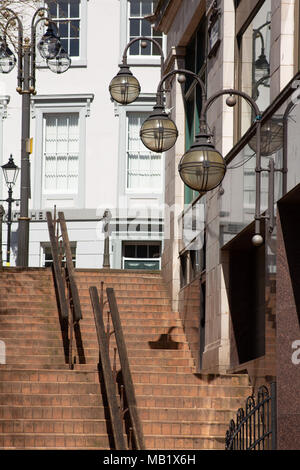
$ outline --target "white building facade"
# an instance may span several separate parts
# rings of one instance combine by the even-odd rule
[[[128,62],[132,71],[142,85],[141,95],[136,102],[125,107],[112,102],[109,92],[109,83],[116,74],[126,45],[133,38],[139,36],[153,37],[162,44],[162,35],[154,32],[145,17],[153,12],[153,1],[131,0],[53,0],[46,2],[53,19],[58,25],[62,44],[72,59],[72,64],[68,71],[60,75],[52,73],[38,53],[36,60],[36,82],[37,94],[31,98],[30,124],[33,141],[33,151],[30,157],[31,175],[29,266],[46,266],[52,261],[46,219],[46,211],[63,211],[68,224],[69,236],[77,268],[101,268],[103,264],[104,238],[102,218],[105,209],[109,209],[112,215],[111,224],[110,263],[112,268],[133,268],[158,269],[160,265],[161,244],[163,237],[164,166],[163,155],[150,153],[140,141],[139,130],[142,122],[150,113],[155,102],[155,93],[160,77],[160,55],[150,42],[146,49],[142,49],[138,40],[129,51]],[[1,166],[12,153],[16,164],[20,166],[21,140],[21,96],[15,91],[17,82],[17,65],[10,74],[0,74],[0,150]],[[18,202],[13,206],[12,247],[11,266],[15,263],[17,251],[18,223]],[[33,10],[30,5],[21,12],[21,18],[26,22],[43,2],[37,2]],[[5,265],[6,237],[6,223],[3,227],[3,257]],[[0,188],[2,200],[7,197],[7,190],[3,180]],[[20,175],[12,197],[19,198]]]

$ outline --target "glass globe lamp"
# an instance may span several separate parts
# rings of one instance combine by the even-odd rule
[[[220,153],[215,149],[213,144],[209,140],[209,136],[203,134],[196,137],[195,143],[191,147],[182,157],[178,168],[180,176],[183,182],[190,188],[201,193],[204,193],[214,189],[221,184],[226,172],[226,164],[224,159]]]
[[[178,131],[176,125],[173,120],[169,118],[163,107],[164,106],[156,105],[153,111],[149,117],[145,120],[141,128],[140,132],[140,136],[143,143],[148,149],[152,151],[157,153],[161,153],[168,150],[175,145],[178,135]]]
[[[12,71],[16,64],[16,58],[15,56],[8,46],[7,47],[6,41],[2,40],[1,42],[0,49],[0,72],[6,74]]]
[[[45,33],[42,37],[37,46],[40,53],[43,58],[47,60],[52,59],[54,59],[58,54],[61,48],[60,38],[58,36],[53,29],[52,23],[50,23]]]
[[[120,70],[116,76],[111,80],[109,87],[109,91],[111,96],[113,100],[123,105],[129,104],[135,101],[138,97],[140,93],[141,89],[140,85],[138,81],[132,74],[128,66],[126,65],[120,65]]]
[[[71,59],[68,54],[64,49],[62,46],[59,52],[56,57],[47,60],[47,65],[52,72],[59,74],[63,73],[67,71],[71,65]]]

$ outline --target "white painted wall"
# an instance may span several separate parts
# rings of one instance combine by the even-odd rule
[[[56,75],[46,68],[39,69],[36,74],[37,98],[41,95],[69,95],[90,94],[95,95],[90,108],[90,116],[85,118],[85,132],[86,137],[84,174],[83,181],[84,203],[80,209],[93,209],[95,216],[94,221],[70,223],[70,240],[77,241],[78,265],[82,267],[101,267],[101,254],[103,250],[103,243],[96,234],[96,226],[100,217],[106,207],[116,209],[125,199],[118,189],[120,151],[119,153],[120,131],[124,132],[124,128],[120,124],[119,113],[116,105],[111,101],[108,89],[110,81],[117,74],[122,50],[127,40],[126,18],[123,14],[126,0],[87,0],[87,67],[73,67],[64,74]],[[12,152],[16,163],[20,166],[21,136],[21,97],[16,91],[17,82],[16,69],[7,75],[0,74],[0,97],[7,94],[10,98],[7,118],[1,123],[3,128],[3,138],[0,142],[0,156],[4,155],[0,164],[5,163]],[[148,63],[154,67],[142,67],[143,61],[138,58],[138,67],[133,67],[132,71],[140,81],[143,93],[155,93],[160,76],[159,60],[155,59]],[[34,140],[34,149],[31,158],[31,168],[32,198],[30,202],[30,210],[44,210],[36,200],[34,192],[34,182],[40,178],[38,161],[41,157],[38,144],[41,130],[37,123],[37,118],[31,116],[31,135]],[[48,240],[46,223],[32,222],[30,236],[30,266],[40,266],[40,243]],[[7,190],[0,175],[0,184],[2,191],[2,197],[6,197]],[[20,176],[14,192],[15,199],[19,197]],[[58,209],[64,209],[64,202],[57,201]],[[118,266],[121,259],[117,259],[112,262]],[[146,196],[151,204],[152,194]],[[13,223],[13,233],[17,227],[17,223]],[[4,244],[6,235],[4,226],[3,239]],[[116,256],[120,256],[120,249]]]

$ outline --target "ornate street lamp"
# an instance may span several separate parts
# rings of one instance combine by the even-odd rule
[[[12,198],[13,188],[15,185],[19,172],[19,168],[14,162],[12,155],[10,155],[9,162],[1,166],[6,184],[8,188],[8,198],[4,201],[8,203],[7,224],[7,266],[11,265],[10,264],[10,256],[11,236],[12,214],[12,205],[16,200]]]
[[[0,14],[6,21],[2,34],[3,38],[0,47],[0,72],[5,73],[9,73],[13,68],[16,63],[16,59],[13,53],[11,52],[6,43],[8,28],[17,24],[18,37],[17,60],[18,65],[17,88],[18,93],[22,95],[22,126],[21,149],[21,170],[20,211],[18,237],[18,249],[17,266],[28,267],[29,243],[29,219],[28,212],[30,189],[30,172],[29,155],[27,144],[30,137],[30,106],[31,94],[36,95],[36,50],[38,49],[42,57],[46,59],[48,67],[55,73],[61,73],[67,70],[69,65],[65,53],[62,49],[59,37],[53,26],[57,29],[55,24],[50,17],[48,9],[43,7],[36,10],[32,18],[31,25],[31,38],[23,38],[23,24],[18,14],[9,8],[4,7],[0,9]],[[47,26],[47,30],[37,45],[36,34],[37,26],[42,22]]]
[[[215,148],[211,141],[211,137],[207,131],[206,119],[203,115],[200,124],[200,131],[189,151],[184,154],[179,164],[179,173],[181,178],[186,185],[192,189],[203,193],[213,189],[219,185],[225,176],[226,170],[226,165],[222,156]],[[202,109],[205,102],[205,87],[198,75],[190,71],[182,69],[178,69],[170,72],[162,77],[157,89],[157,101],[151,114],[142,125],[140,132],[141,139],[146,147],[152,151],[157,152],[163,152],[168,150],[175,145],[178,135],[178,131],[175,123],[168,117],[162,104],[163,88],[164,82],[171,76],[175,74],[179,75],[178,79],[179,83],[184,83],[186,79],[186,74],[192,76],[201,87],[202,97]]]
[[[186,75],[193,77],[201,87],[202,93],[202,101],[199,131],[192,146],[182,157],[178,168],[181,179],[190,188],[202,194],[214,189],[220,185],[226,173],[226,163],[221,153],[217,151],[212,143],[207,124],[207,111],[215,100],[223,95],[229,95],[226,100],[227,105],[231,107],[236,105],[236,95],[246,100],[254,112],[256,128],[256,190],[255,213],[255,234],[251,240],[254,245],[259,246],[264,242],[260,233],[262,216],[261,211],[261,172],[266,170],[261,167],[261,113],[253,98],[243,92],[232,89],[221,90],[206,100],[206,93],[204,84],[198,75],[188,70],[179,69],[172,71],[161,77],[157,90],[156,104],[151,114],[142,125],[140,132],[141,139],[146,147],[155,152],[163,152],[170,149],[176,143],[178,132],[175,124],[168,116],[163,105],[164,83],[171,75],[178,74],[178,81],[183,84],[186,79]],[[126,46],[123,58],[124,75],[128,77],[128,70],[126,52],[134,40]],[[124,97],[122,104],[128,104],[129,91],[124,89],[122,93],[120,84],[118,94]],[[113,80],[110,86],[111,95],[113,99],[112,88]],[[266,62],[260,56],[261,62]],[[163,62],[160,70],[163,71]]]
[[[261,172],[265,170],[261,168],[261,113],[255,101],[247,93],[232,89],[221,90],[206,100],[205,93],[205,87],[199,76],[189,70],[172,70],[162,78],[158,86],[157,93],[157,106],[162,106],[163,83],[171,76],[175,74],[179,74],[179,82],[183,83],[186,75],[190,75],[197,81],[201,88],[202,92],[202,102],[200,120],[199,131],[192,146],[182,157],[178,168],[180,176],[184,183],[192,189],[197,191],[202,194],[219,186],[224,178],[226,171],[226,163],[221,153],[217,151],[211,141],[211,136],[208,131],[207,120],[207,112],[209,108],[216,99],[227,94],[226,104],[231,107],[236,106],[236,95],[246,100],[253,110],[255,116],[256,130],[256,198],[255,221],[255,234],[252,241],[255,246],[259,246],[263,243],[263,239],[260,233],[260,225],[262,217],[261,212]],[[153,124],[151,129],[148,133],[149,142],[152,142],[151,149],[161,147],[161,152],[166,149],[159,143],[167,140],[165,134],[162,126],[160,134],[155,134],[155,127]],[[145,125],[144,122],[140,134],[142,138]],[[149,122],[154,119],[148,119]]]
[[[19,172],[19,168],[14,162],[12,155],[10,155],[9,162],[1,166],[3,173],[6,185],[10,190],[15,185]]]
[[[119,67],[121,68],[118,73],[111,81],[109,87],[109,91],[112,99],[120,104],[125,105],[129,104],[135,101],[138,97],[140,93],[141,89],[139,82],[133,75],[128,65],[127,60],[127,54],[129,49],[135,42],[140,41],[143,48],[147,47],[147,43],[151,42],[156,45],[160,53],[161,57],[161,75],[164,61],[164,55],[161,47],[159,43],[152,38],[141,36],[130,41],[126,46],[123,53],[122,63]]]

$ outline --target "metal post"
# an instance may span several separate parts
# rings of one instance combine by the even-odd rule
[[[110,262],[109,245],[109,236],[108,234],[105,238],[104,243],[104,253],[103,264],[103,268],[105,268],[109,269],[110,267]]]
[[[9,188],[8,193],[8,200],[7,198],[8,205],[7,224],[7,263],[6,261],[7,266],[10,266],[10,253],[11,241],[11,237],[12,213],[12,204],[13,200],[12,195],[12,188]]]
[[[272,450],[277,450],[277,396],[276,383],[274,382],[275,383],[271,383],[271,417],[272,437]]]
[[[103,220],[104,221],[104,225],[103,230],[105,239],[104,240],[104,251],[103,264],[103,268],[109,269],[110,267],[110,258],[109,245],[110,225],[110,221],[112,217],[111,212],[107,209],[106,209],[103,215],[102,221]]]
[[[29,88],[30,66],[30,47],[27,43],[24,48],[24,90],[22,96],[22,129],[21,152],[21,183],[19,227],[18,238],[18,247],[17,266],[28,267],[29,247],[29,225],[28,208],[30,193],[30,169],[29,154],[27,151],[27,142],[30,137],[30,93]],[[22,64],[18,63],[19,67],[22,67]]]
[[[3,263],[2,246],[2,233],[3,219],[5,212],[5,211],[2,205],[0,205],[0,268],[2,267]]]
[[[255,170],[256,174],[256,192],[255,215],[255,235],[261,235],[261,178],[261,170],[262,172],[261,165],[261,124],[260,119],[257,123],[256,136],[256,166]]]
[[[274,209],[274,200],[275,178],[275,164],[273,158],[270,158],[269,163],[269,182],[268,193],[269,191],[268,198],[268,204],[269,226],[269,232],[272,233],[275,224]]]

